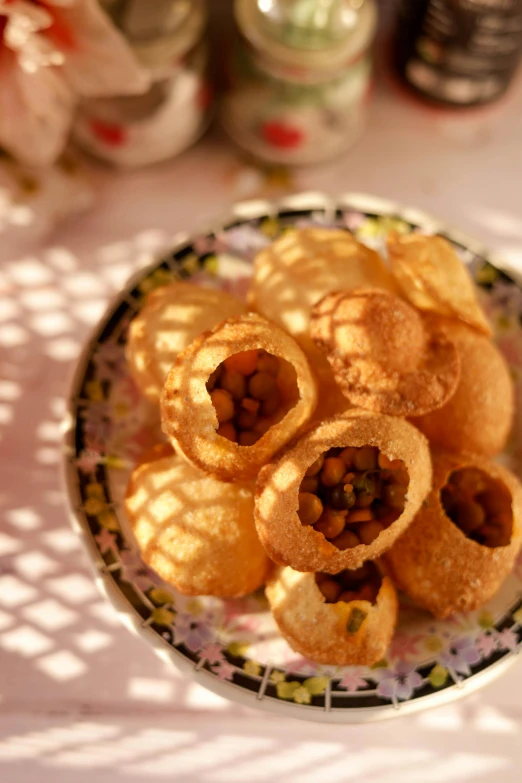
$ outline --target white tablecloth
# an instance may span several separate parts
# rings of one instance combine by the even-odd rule
[[[6,783],[75,783],[170,780],[212,783],[296,781],[360,781],[365,783],[520,782],[522,762],[522,664],[486,689],[452,705],[412,717],[366,726],[329,726],[285,720],[240,708],[195,686],[156,658],[151,649],[120,626],[111,607],[96,593],[87,559],[68,523],[59,479],[60,425],[69,375],[80,346],[110,297],[130,274],[176,233],[201,226],[222,214],[233,200],[294,190],[360,191],[396,199],[432,212],[492,245],[510,263],[522,269],[522,84],[518,84],[504,104],[481,116],[446,115],[420,108],[385,85],[378,90],[366,136],[342,161],[296,172],[290,182],[283,176],[266,175],[244,162],[216,131],[180,159],[141,171],[120,175],[89,165],[81,175],[95,195],[92,208],[53,228],[41,216],[35,226],[25,211],[0,214],[0,745],[0,779]]]

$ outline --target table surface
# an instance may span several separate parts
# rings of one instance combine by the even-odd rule
[[[176,780],[212,783],[243,781],[344,781],[391,783],[486,782],[498,776],[506,783],[520,781],[522,758],[522,662],[486,689],[448,706],[410,717],[364,726],[329,726],[286,720],[238,707],[196,686],[157,658],[151,649],[121,626],[111,606],[97,594],[88,561],[67,520],[59,476],[61,421],[71,368],[83,342],[114,291],[177,232],[195,229],[221,215],[234,200],[300,190],[355,191],[391,198],[430,211],[488,243],[513,266],[522,268],[522,84],[517,84],[504,104],[484,114],[465,116],[428,111],[397,92],[390,84],[381,84],[372,103],[368,133],[344,159],[325,166],[297,171],[291,176],[263,171],[242,160],[217,130],[177,160],[139,171],[120,174],[86,163],[76,176],[78,187],[93,197],[91,208],[55,225],[45,198],[31,224],[27,212],[0,207],[0,775],[2,781],[83,782]],[[51,190],[63,211],[74,200],[58,189]]]

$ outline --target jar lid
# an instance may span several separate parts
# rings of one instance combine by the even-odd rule
[[[142,65],[152,68],[160,67],[181,57],[194,46],[201,37],[207,20],[207,10],[204,0],[156,0],[152,3],[148,0],[103,0],[103,5],[117,26],[126,36],[136,56]]]
[[[329,4],[332,12],[327,24],[310,24],[310,2],[308,2],[308,16],[297,7],[305,5],[297,0],[235,0],[235,15],[239,29],[252,46],[261,54],[268,54],[283,66],[308,70],[329,71],[339,68],[354,60],[367,49],[374,36],[377,22],[377,10],[374,0],[354,0]],[[322,4],[315,0],[316,11]]]

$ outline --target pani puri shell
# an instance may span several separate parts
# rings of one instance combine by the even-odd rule
[[[378,289],[363,288],[349,292],[339,291],[328,294],[314,306],[311,316],[310,333],[316,344],[325,354],[332,368],[335,379],[347,399],[354,405],[378,412],[398,416],[419,415],[440,407],[449,399],[456,389],[460,370],[457,350],[449,338],[440,330],[432,329],[414,309],[394,294]]]
[[[419,309],[445,316],[457,318],[487,335],[491,335],[491,327],[477,300],[475,287],[469,271],[459,258],[451,244],[441,236],[427,236],[415,233],[404,235],[393,232],[388,236],[387,245],[392,273],[404,296]]]
[[[439,409],[419,418],[414,418],[413,422],[428,438],[431,442],[442,449],[458,453],[467,452],[493,456],[504,449],[512,427],[515,407],[513,384],[506,361],[495,345],[485,336],[457,321],[439,318],[438,324],[456,346],[460,359],[461,370],[456,390],[450,399]]]
[[[254,274],[248,299],[252,307],[294,336],[308,334],[310,313],[313,305],[330,291],[355,288],[365,285],[377,286],[394,290],[395,285],[391,273],[378,253],[355,240],[352,234],[343,230],[317,227],[290,230],[257,255],[254,264]]]
[[[317,405],[311,420],[318,421],[328,419],[353,407],[349,401],[343,394],[335,379],[330,365],[326,357],[317,347],[309,335],[302,335],[295,338],[303,350],[315,375],[317,387]]]
[[[255,519],[259,536],[270,558],[280,565],[287,565],[298,571],[318,571],[334,574],[346,569],[355,569],[368,560],[373,560],[387,550],[409,525],[431,488],[431,461],[427,442],[423,435],[405,420],[356,409],[352,409],[329,420],[315,425],[286,449],[282,456],[262,468],[257,481]],[[307,470],[329,448],[367,445],[375,446],[391,461],[398,459],[403,461],[409,476],[409,483],[404,507],[400,516],[378,535],[370,545],[360,544],[350,549],[341,550],[310,526],[302,525],[298,515],[300,485]]]
[[[383,578],[375,604],[365,600],[356,600],[349,602],[327,603],[317,585],[314,573],[303,573],[286,567],[278,570],[268,582],[265,591],[272,612],[281,633],[296,652],[317,663],[329,665],[372,665],[383,658],[390,643],[396,626],[398,610],[397,596],[393,584],[387,577]],[[353,611],[366,615],[359,628],[355,633],[347,631]]]
[[[153,401],[159,400],[167,374],[178,356],[193,340],[200,333],[212,328],[225,319],[246,312],[245,304],[226,292],[200,286],[187,282],[175,282],[157,289],[148,295],[144,306],[130,324],[126,349],[126,357],[131,374],[142,392]]]
[[[131,475],[126,498],[126,510],[141,552],[142,559],[164,579],[186,595],[210,595],[224,597],[238,597],[248,594],[263,584],[269,570],[269,561],[257,536],[253,518],[254,497],[252,485],[224,484],[203,474],[177,455],[165,455],[165,447],[160,447],[151,460],[138,466]]]
[[[253,480],[261,469],[309,420],[315,408],[317,397],[315,378],[304,353],[293,338],[258,314],[251,313],[224,321],[212,331],[200,336],[180,355],[167,377],[161,403],[163,430],[173,444],[192,463],[209,474],[223,481]],[[253,446],[242,446],[217,434],[218,418],[206,386],[209,377],[224,360],[236,354],[259,349],[287,362],[294,368],[299,398],[282,419],[273,424]]]
[[[477,609],[493,597],[511,570],[522,541],[522,487],[516,477],[504,467],[479,457],[434,453],[433,458],[433,490],[407,530],[384,556],[385,569],[397,586],[421,606],[442,619],[457,611],[469,611]],[[446,514],[441,502],[440,493],[452,472],[466,467],[475,467],[502,483],[511,494],[512,502],[513,525],[510,544],[493,548],[481,545],[467,536]]]

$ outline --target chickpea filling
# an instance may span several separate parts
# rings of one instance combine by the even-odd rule
[[[350,603],[357,600],[364,600],[375,604],[382,582],[381,576],[374,564],[368,561],[359,568],[354,570],[347,569],[335,575],[323,573],[316,573],[315,577],[317,586],[325,599],[325,603],[334,603],[341,602]],[[358,607],[353,607],[347,622],[347,631],[355,634],[368,614]]]
[[[458,528],[468,537],[481,545],[492,548],[509,545],[511,539],[513,522],[511,499],[511,494],[503,482],[490,476],[478,468],[469,467],[454,471],[450,476],[448,482],[442,489],[440,495],[445,513]]]
[[[260,349],[247,351],[232,355],[219,365],[209,378],[206,385],[218,419],[217,434],[242,446],[248,447],[253,445],[275,424],[282,420],[299,399],[296,373],[294,367],[287,361]]]
[[[406,500],[409,476],[402,460],[390,460],[375,447],[364,447],[333,448],[323,454],[308,468],[300,486],[298,514],[302,525],[310,525],[340,550],[345,550],[361,544],[369,545],[402,514]]]

